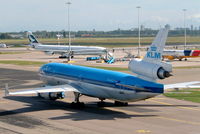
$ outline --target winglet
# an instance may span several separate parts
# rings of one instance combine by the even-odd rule
[[[5,86],[5,96],[8,96],[9,94],[9,90],[8,83],[6,83]]]

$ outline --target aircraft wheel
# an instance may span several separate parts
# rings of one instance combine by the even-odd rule
[[[99,107],[104,107],[105,106],[105,102],[101,102],[103,101],[97,103],[98,108]]]
[[[70,105],[72,108],[79,109],[85,108],[85,104],[82,102],[72,102]]]
[[[59,56],[60,59],[67,58],[67,56]]]
[[[128,106],[128,102],[125,102],[115,101],[114,105],[115,103],[115,106]]]
[[[58,99],[56,97],[52,97],[48,100],[55,101]]]
[[[41,94],[39,93],[36,95],[40,98],[42,98]]]

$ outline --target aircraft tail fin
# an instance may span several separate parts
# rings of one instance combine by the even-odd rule
[[[165,28],[161,29],[160,30],[157,35],[150,47],[149,47],[144,59],[135,59],[131,60],[129,64],[129,68],[132,72],[137,74],[137,76],[143,79],[150,81],[155,81],[158,79],[164,79],[169,77],[173,75],[169,74],[172,72],[172,65],[168,63],[164,62],[162,62],[162,56],[164,47],[166,42],[169,29],[170,28],[166,26]]]
[[[167,38],[169,29],[167,26],[165,28],[161,29],[160,30],[152,43],[150,47],[149,47],[147,52],[143,60],[146,61],[155,63],[156,62],[161,62],[162,58],[163,52]]]
[[[39,44],[39,42],[36,38],[32,33],[33,32],[28,31],[30,32],[27,32],[27,35],[30,42],[31,43]]]

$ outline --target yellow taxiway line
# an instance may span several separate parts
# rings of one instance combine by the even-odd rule
[[[195,122],[183,120],[176,119],[174,118],[170,118],[162,116],[158,116],[160,117],[155,117],[157,118],[167,120],[173,121],[177,122],[184,123],[192,125],[199,125],[200,127],[200,122]]]
[[[171,106],[175,106],[176,105],[169,103],[164,102],[153,100],[155,99],[150,99],[146,101],[149,101],[160,104]],[[191,110],[196,111],[200,111],[200,109],[197,109],[189,107],[180,106],[176,106],[177,107],[183,109]]]
[[[184,123],[192,125],[200,125],[200,123],[199,122],[195,122],[183,120],[172,118],[161,116],[157,117],[154,118],[156,118],[166,120],[178,122]],[[115,108],[113,107],[114,108],[110,107],[105,107],[102,109],[113,110],[111,111],[122,112],[127,114],[136,115],[146,115],[138,112],[131,111],[120,109]]]
[[[195,122],[184,120],[177,119],[168,117],[160,116],[156,117],[152,117],[155,118],[165,120],[177,122],[182,123],[193,125],[197,125],[200,126],[200,122]],[[145,116],[147,114],[143,114],[138,112],[125,110],[123,109],[119,109],[115,107],[104,107],[101,109],[112,110],[110,111],[121,112],[126,114],[135,115],[141,115]],[[166,104],[169,105],[169,104],[169,103],[165,103],[165,106]],[[164,104],[164,103],[160,102],[163,104]],[[170,104],[171,105],[172,105],[174,104]],[[68,100],[67,102],[69,102]]]

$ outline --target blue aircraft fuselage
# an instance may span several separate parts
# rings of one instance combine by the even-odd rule
[[[118,72],[101,69],[80,66],[68,64],[54,63],[50,63],[42,66],[40,70],[40,74],[42,79],[46,84],[51,85],[55,85],[68,84],[79,90],[81,92],[79,93],[89,96],[100,98],[110,99],[114,100],[123,101],[136,101],[145,99],[153,97],[162,93],[163,93],[164,89],[164,88],[163,84],[161,84],[144,80],[129,74]]]

